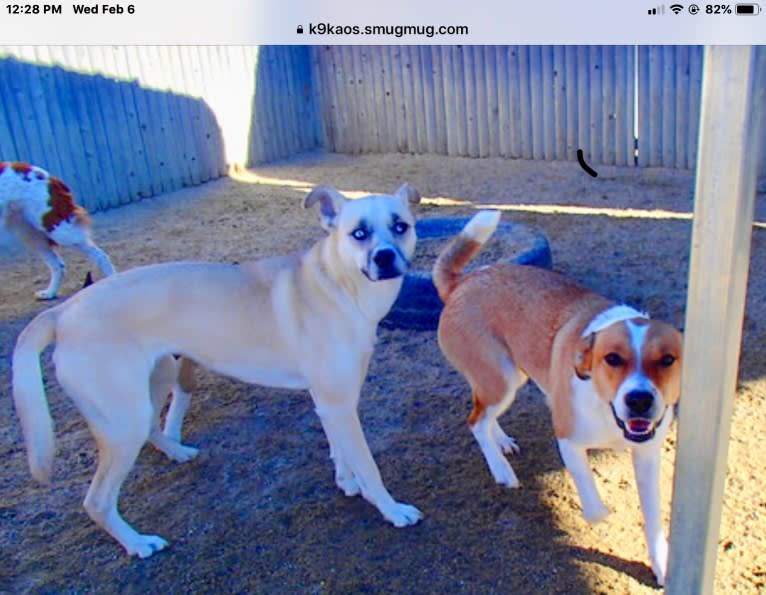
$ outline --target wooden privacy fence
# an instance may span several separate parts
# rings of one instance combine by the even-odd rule
[[[336,46],[312,48],[312,67],[324,134],[324,147],[337,152],[412,152],[474,157],[499,157],[572,161],[581,147],[590,163],[691,168],[695,166],[702,72],[702,46]],[[759,167],[766,176],[766,158]]]
[[[690,168],[695,166],[702,77],[702,46],[328,46],[311,48],[314,85],[323,127],[323,144],[327,150],[341,152],[398,152],[433,153],[457,156],[565,160],[575,160],[577,150],[582,148],[589,163]],[[766,176],[766,154],[760,160],[759,173]]]
[[[171,46],[76,46],[0,47],[0,160],[22,160],[38,164],[66,180],[84,207],[95,211],[225,176],[229,165],[270,160],[318,147],[318,128],[310,95],[308,50],[304,47],[285,48],[234,46],[175,47]]]
[[[411,152],[476,157],[574,160],[580,148],[591,165],[695,167],[702,69],[702,48],[698,46],[403,46],[0,47],[0,158],[34,161],[67,180],[88,209],[105,208],[222,176],[232,164],[254,165],[316,148],[343,153]],[[759,161],[759,173],[766,176],[766,155]]]
[[[630,46],[615,47],[515,46],[387,46],[375,47],[337,46],[313,48],[313,68],[325,135],[325,147],[338,152],[413,152],[475,157],[501,157],[555,160],[572,160],[580,147],[597,163],[633,164],[634,136],[634,48]]]

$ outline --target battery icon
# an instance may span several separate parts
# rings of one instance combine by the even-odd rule
[[[735,14],[740,15],[745,15],[752,16],[756,15],[760,13],[760,5],[753,3],[742,3],[740,4],[736,4],[735,9]]]

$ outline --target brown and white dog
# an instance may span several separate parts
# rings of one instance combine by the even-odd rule
[[[437,258],[432,277],[445,306],[438,328],[439,345],[447,358],[468,381],[472,389],[473,407],[468,422],[497,483],[518,488],[519,482],[504,454],[519,450],[517,445],[500,427],[496,418],[510,407],[517,391],[530,377],[546,395],[562,460],[571,474],[579,494],[585,519],[594,524],[610,514],[599,496],[587,457],[587,449],[630,449],[645,522],[644,528],[653,571],[660,585],[664,583],[668,547],[661,520],[659,486],[661,447],[673,419],[673,406],[679,398],[682,334],[667,323],[650,320],[647,315],[588,291],[558,273],[528,266],[498,264],[463,275],[462,271],[496,228],[501,214],[495,210],[477,213]]]
[[[21,162],[0,162],[0,219],[8,229],[15,232],[29,249],[39,254],[50,270],[50,281],[47,288],[36,292],[37,299],[46,300],[56,298],[66,267],[58,252],[58,246],[72,246],[90,257],[96,264],[104,276],[112,275],[115,270],[107,254],[94,243],[90,236],[90,219],[86,210],[75,203],[72,193],[64,182],[41,168]]]

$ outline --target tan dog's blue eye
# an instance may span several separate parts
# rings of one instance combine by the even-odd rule
[[[614,367],[622,367],[625,363],[625,361],[619,354],[611,352],[605,356],[604,360],[609,366]]]
[[[670,367],[675,363],[676,359],[675,357],[669,354],[665,354],[658,362],[660,366],[666,368]]]
[[[353,238],[359,241],[363,241],[367,239],[369,235],[367,231],[366,230],[361,228],[357,228],[351,234]]]
[[[396,223],[393,227],[393,231],[398,235],[402,235],[406,233],[409,228],[408,224],[400,221]]]

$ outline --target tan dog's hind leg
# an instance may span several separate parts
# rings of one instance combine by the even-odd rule
[[[380,473],[367,444],[356,409],[358,397],[354,396],[342,400],[326,399],[320,391],[312,389],[311,393],[316,405],[316,410],[330,445],[330,452],[335,464],[337,484],[347,494],[360,493],[366,500],[375,505],[384,517],[398,528],[416,523],[422,517],[422,513],[413,506],[395,501],[384,486]]]
[[[192,360],[183,357],[176,363],[178,367],[178,372],[177,377],[172,388],[172,396],[169,408],[166,415],[163,433],[170,438],[180,443],[184,416],[190,404],[191,392],[196,389],[196,383],[194,372],[196,365]]]
[[[361,489],[355,478],[354,474],[342,458],[342,454],[330,442],[330,456],[333,461],[335,468],[335,477],[336,485],[343,491],[345,495],[351,497],[360,495]]]
[[[177,379],[180,364],[171,354],[163,357],[157,362],[150,378],[150,391],[153,408],[152,424],[149,439],[152,444],[173,460],[179,462],[186,462],[196,457],[200,451],[196,448],[184,445],[180,441],[181,423],[190,398],[188,394],[180,389]],[[168,422],[164,433],[160,426],[160,415],[168,396],[172,392],[171,408],[167,414],[172,423],[172,427],[177,430],[177,437],[168,433]],[[176,403],[179,398],[183,403]]]
[[[59,382],[82,412],[96,440],[98,448],[98,466],[84,501],[84,506],[90,518],[116,539],[125,549],[128,554],[145,558],[167,546],[167,542],[159,536],[138,534],[119,514],[117,505],[120,489],[150,432],[153,410],[146,382],[149,370],[140,364],[140,354],[119,352],[113,348],[106,359],[79,345],[68,349],[60,343],[54,355]],[[90,374],[81,373],[87,369]]]

